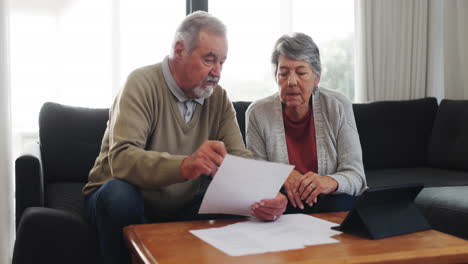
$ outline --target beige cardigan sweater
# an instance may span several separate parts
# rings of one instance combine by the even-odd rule
[[[220,86],[216,87],[212,95],[204,101],[204,105],[198,105],[190,121],[186,123],[178,108],[175,96],[170,92],[163,75],[161,63],[137,69],[130,75],[125,86],[117,97],[110,111],[108,124],[102,141],[101,150],[89,175],[89,181],[82,190],[85,195],[92,193],[96,188],[113,177],[125,180],[143,189],[146,205],[164,215],[170,214],[190,202],[200,188],[207,188],[202,182],[202,177],[192,180],[186,180],[180,176],[180,166],[183,159],[197,150],[200,145],[207,140],[216,140],[223,141],[229,154],[247,157],[251,155],[245,148],[232,105],[225,91]]]
[[[318,174],[330,176],[338,182],[337,194],[344,193],[351,195],[359,195],[367,188],[362,159],[362,153],[359,136],[356,126],[351,102],[345,96],[338,92],[322,88],[316,88],[312,95],[312,103],[316,136],[318,164]],[[288,164],[289,162],[282,112],[282,104],[278,93],[252,103],[246,112],[246,140],[248,149],[259,159]]]

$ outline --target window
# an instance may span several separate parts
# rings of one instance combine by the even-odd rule
[[[227,25],[229,48],[227,61],[224,65],[220,83],[227,91],[232,101],[245,100],[251,101],[265,96],[274,93],[277,89],[275,85],[270,60],[271,53],[273,45],[276,40],[281,34],[281,20],[279,19],[281,7],[279,1],[263,0],[240,0],[234,1],[212,0],[209,3],[209,9],[212,14],[220,18]]]
[[[224,21],[228,28],[229,48],[228,59],[223,70],[221,84],[228,92],[232,100],[255,100],[269,95],[277,91],[271,66],[270,58],[274,43],[281,35],[296,32],[303,32],[312,37],[320,49],[322,65],[322,73],[320,86],[339,91],[347,95],[350,100],[354,100],[354,1],[324,0],[258,0],[254,1],[242,0],[233,1],[209,0],[209,11]]]
[[[86,0],[82,1],[43,1],[44,5],[13,6],[11,21],[11,51],[12,95],[13,127],[15,131],[37,131],[38,115],[39,109],[45,101],[53,101],[65,104],[95,107],[108,107],[112,91],[110,85],[111,46],[110,31],[111,14],[109,10],[110,1],[97,1]]]
[[[51,101],[69,105],[98,108],[109,108],[114,96],[124,83],[129,73],[136,68],[161,61],[163,57],[169,53],[175,29],[185,15],[185,1],[141,0],[62,0],[40,1],[17,0],[12,2],[10,29],[12,111],[13,117],[14,156],[17,156],[18,147],[29,141],[37,141],[38,121],[38,113],[44,102]]]
[[[38,127],[38,114],[43,102],[50,101],[70,105],[99,108],[109,108],[114,96],[124,83],[129,73],[138,67],[159,62],[169,53],[176,28],[185,15],[187,1],[147,0],[56,0],[40,1],[16,0],[12,3],[10,27],[12,105],[14,146],[21,146],[25,141],[36,140]],[[353,1],[325,0],[239,0],[235,1],[209,0],[209,10],[228,25],[229,52],[227,62],[224,67],[221,83],[233,101],[242,100],[255,100],[274,93],[277,89],[271,67],[270,58],[274,42],[283,34],[300,31],[310,35],[320,48],[323,67],[321,86],[341,91],[352,100],[354,96],[353,49],[354,8]]]
[[[120,0],[121,4],[120,8],[120,16],[117,21],[120,25],[120,36],[119,40],[120,46],[120,55],[119,84],[122,85],[130,72],[143,66],[157,63],[161,61],[170,53],[175,31],[180,22],[185,18],[185,0],[158,1],[152,0]],[[116,91],[122,87],[116,86]]]
[[[312,37],[318,46],[320,50],[322,65],[323,66],[321,80],[319,85],[326,88],[337,90],[346,95],[350,100],[354,101],[354,1],[328,0],[291,0],[292,4],[292,30],[305,33]]]

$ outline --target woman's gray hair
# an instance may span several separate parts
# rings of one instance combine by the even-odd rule
[[[291,59],[304,61],[310,65],[316,74],[320,75],[321,71],[321,65],[319,49],[311,37],[303,33],[294,33],[291,35],[284,35],[277,40],[275,44],[271,59],[272,64],[275,76],[277,72],[278,68],[279,55],[283,55]]]
[[[183,41],[187,49],[188,55],[197,47],[198,43],[198,36],[201,30],[205,30],[211,33],[222,36],[226,37],[226,26],[217,18],[207,12],[203,11],[196,11],[187,16],[182,22],[177,29],[175,35],[174,41],[172,47],[172,54],[174,51],[175,45],[179,40]]]

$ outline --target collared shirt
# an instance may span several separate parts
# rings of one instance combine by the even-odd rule
[[[177,103],[179,110],[185,121],[187,123],[190,121],[196,108],[197,104],[203,105],[205,99],[199,99],[201,98],[195,99],[189,98],[177,84],[173,77],[169,67],[169,58],[167,55],[162,62],[162,69],[164,77],[169,88],[171,92],[177,99]]]

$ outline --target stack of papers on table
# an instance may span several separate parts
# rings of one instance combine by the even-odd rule
[[[190,232],[201,239],[231,256],[240,256],[244,255],[304,248],[306,246],[333,243],[337,243],[338,241],[330,237],[342,233],[329,228],[337,224],[307,215],[301,214],[291,214],[289,215],[284,215],[274,222],[265,222],[254,220],[228,225],[224,227],[198,230],[191,230]]]

